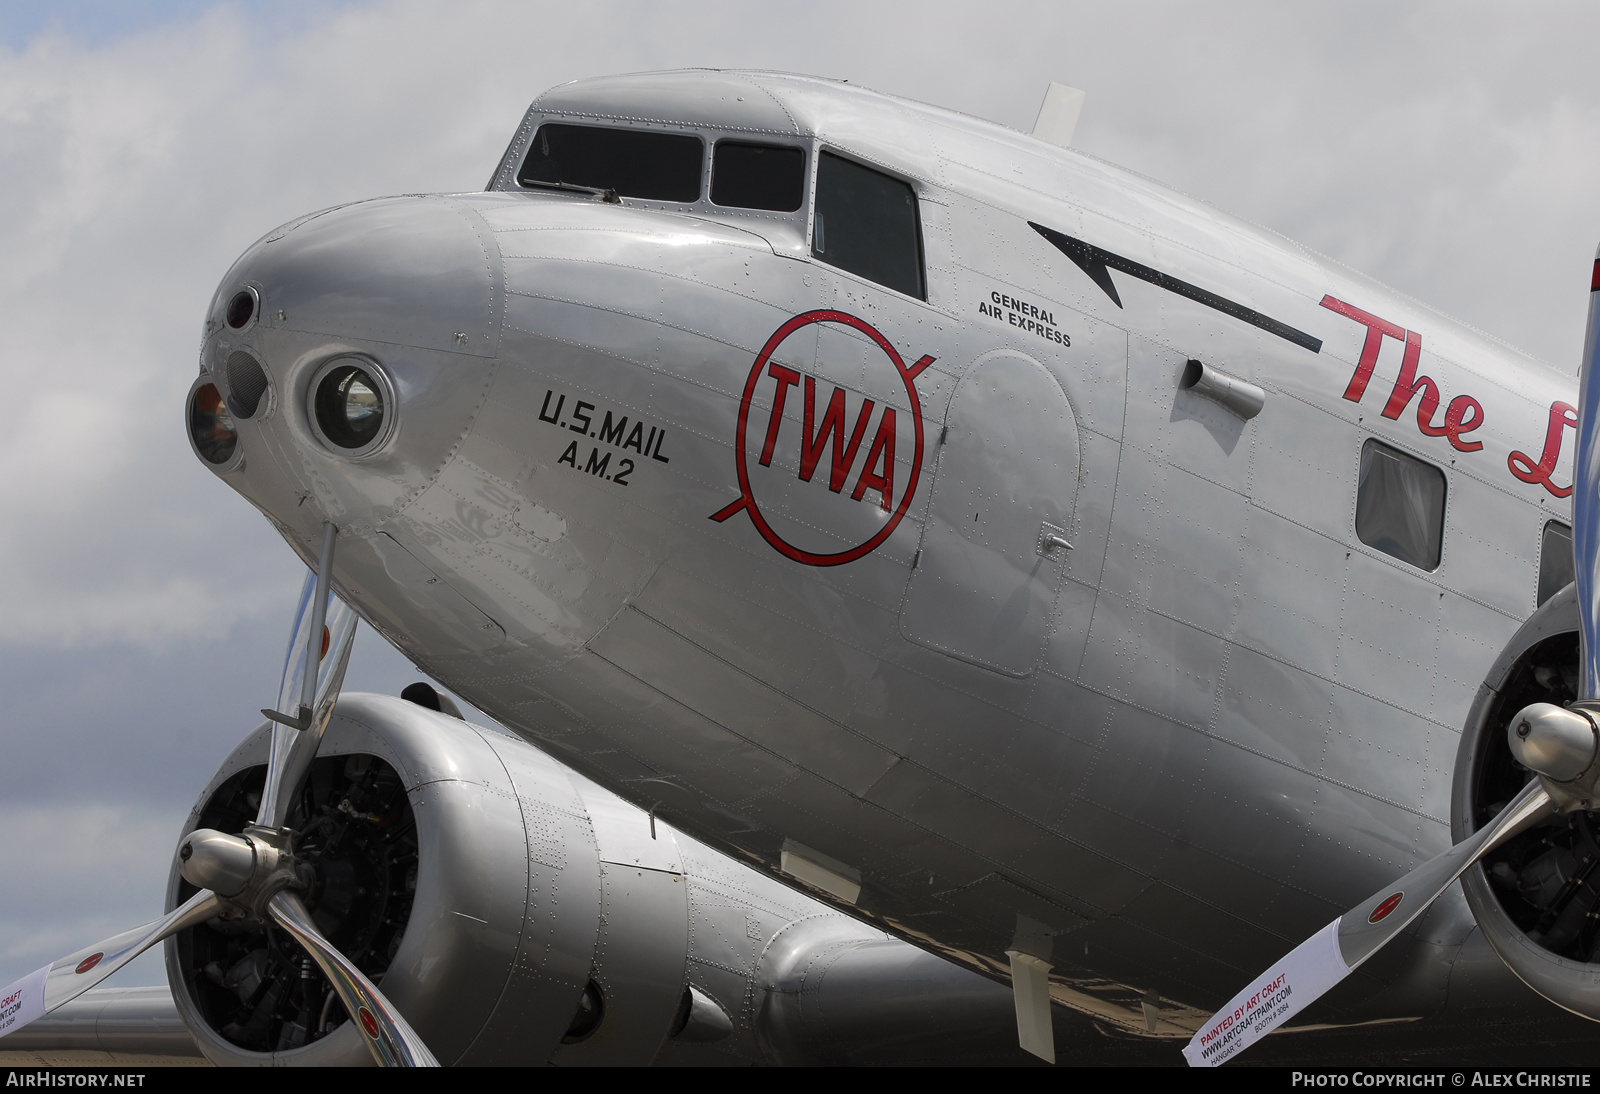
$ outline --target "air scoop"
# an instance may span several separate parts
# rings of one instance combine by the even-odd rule
[[[1591,773],[1600,744],[1600,731],[1590,713],[1577,707],[1565,708],[1542,702],[1526,706],[1511,720],[1507,730],[1508,744],[1517,763],[1554,782],[1569,784]],[[1594,779],[1585,779],[1580,795],[1586,805],[1591,793]]]

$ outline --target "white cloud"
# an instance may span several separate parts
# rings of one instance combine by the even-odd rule
[[[80,801],[49,805],[0,805],[0,879],[0,967],[24,971],[38,968],[90,944],[161,916],[175,839],[189,806],[129,808]],[[139,966],[120,973],[117,983],[164,982],[158,953],[138,960]]]

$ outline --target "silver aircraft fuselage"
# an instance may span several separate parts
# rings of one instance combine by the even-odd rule
[[[564,762],[720,849],[794,879],[837,905],[978,970],[1006,976],[1010,950],[1050,963],[1053,998],[1137,1031],[1184,1037],[1250,976],[1364,895],[1448,845],[1452,771],[1462,722],[1485,671],[1536,602],[1546,523],[1568,521],[1573,380],[1277,236],[1130,173],[987,122],[822,80],[772,74],[690,72],[579,81],[535,101],[485,193],[381,199],[329,210],[276,230],[249,249],[221,283],[207,323],[201,369],[228,394],[258,362],[268,385],[218,475],[262,510],[303,557],[313,560],[324,519],[339,526],[334,584],[359,613],[428,673]],[[540,125],[553,122],[699,136],[708,156],[699,198],[673,203],[519,185],[518,171]],[[830,265],[811,205],[824,153],[902,180],[914,192],[926,299]],[[1434,467],[1447,485],[1437,565],[1414,565],[1366,543],[1356,527],[1360,466],[1370,439]],[[1458,893],[1430,912],[1422,942],[1356,978],[1375,1001],[1352,1017],[1412,1016],[1441,1006],[1448,965],[1428,955],[1462,942],[1473,923]],[[388,434],[356,459],[323,443],[308,419],[312,384],[330,359],[355,355],[382,371],[393,407]],[[719,140],[801,148],[808,190],[796,213],[715,205],[705,183]],[[1263,397],[1255,416],[1182,385],[1195,360]],[[248,324],[229,326],[228,301],[248,289],[260,303]]]

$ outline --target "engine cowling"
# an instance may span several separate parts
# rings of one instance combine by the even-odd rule
[[[434,709],[386,696],[348,693],[341,697],[290,823],[308,906],[320,930],[376,983],[444,1064],[675,1064],[1020,1062],[1010,989],[830,908],[802,891],[805,882],[774,877],[708,847],[510,734],[465,723],[446,701]],[[166,941],[168,979],[179,1015],[211,1061],[237,1065],[366,1065],[372,1059],[316,968],[271,927],[216,918]],[[255,815],[268,747],[265,725],[236,748],[204,789],[184,828],[239,832]],[[84,1012],[37,1031],[48,1047],[80,1047]],[[174,865],[167,892],[169,908],[192,892]]]
[[[651,838],[640,814],[518,739],[388,696],[349,694],[341,699],[291,822],[307,885],[304,895],[321,929],[372,978],[446,1064],[542,1064],[560,1059],[648,1063],[684,1016],[688,912],[678,848],[669,828]],[[215,919],[166,942],[168,975],[180,1013],[209,1059],[226,1064],[365,1064],[371,1058],[317,970],[273,927]],[[238,832],[254,815],[264,774],[268,737],[264,726],[236,749],[205,788],[185,827]],[[169,908],[192,892],[175,867],[168,884]]]
[[[1584,1017],[1600,1021],[1600,1016],[1600,850],[1600,813],[1578,812],[1552,820],[1505,843],[1463,874],[1462,885],[1471,913],[1496,954],[1528,986],[1557,1005]],[[1458,752],[1452,804],[1453,837],[1459,842],[1489,820],[1533,775],[1515,762],[1505,729],[1515,714],[1530,702],[1545,702],[1560,706],[1576,698],[1578,685],[1579,625],[1575,587],[1570,585],[1547,600],[1513,636],[1486,677],[1470,710]]]

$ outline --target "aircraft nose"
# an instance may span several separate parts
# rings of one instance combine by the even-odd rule
[[[491,233],[475,211],[444,196],[381,199],[335,208],[291,222],[264,237],[243,256],[220,285],[211,309],[209,328],[239,330],[232,307],[246,308],[238,293],[255,294],[260,314],[255,318],[264,328],[481,356],[494,356],[499,341],[501,290],[499,252]]]
[[[248,249],[219,284],[207,317],[201,376],[189,392],[188,426],[197,456],[270,514],[292,525],[315,519],[377,524],[432,481],[466,430],[485,393],[500,341],[504,286],[499,249],[479,214],[462,201],[442,196],[378,199],[323,211],[277,228]]]

